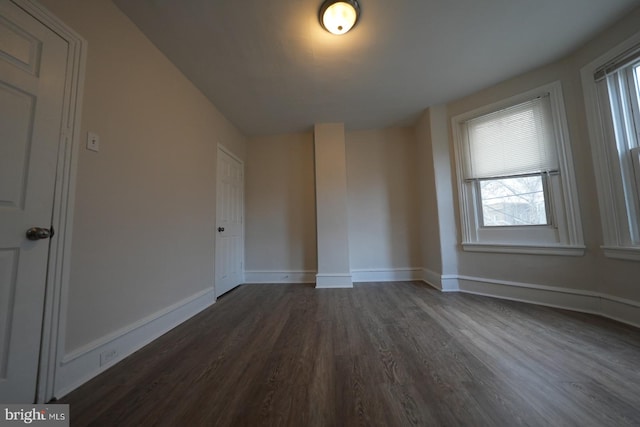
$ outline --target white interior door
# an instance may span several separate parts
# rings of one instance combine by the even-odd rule
[[[49,244],[47,233],[51,227],[54,189],[62,120],[62,110],[68,46],[66,42],[30,15],[8,0],[0,0],[0,403],[34,403],[39,359]],[[40,240],[27,240],[26,230],[33,227],[41,228],[33,237]]]
[[[217,166],[217,226],[215,274],[216,280],[216,296],[218,297],[242,283],[243,279],[243,264],[244,250],[243,227],[243,164],[219,147]]]

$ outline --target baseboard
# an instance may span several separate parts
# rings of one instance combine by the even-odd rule
[[[608,295],[603,295],[602,298],[601,315],[608,318],[628,324],[640,328],[640,303],[630,300],[623,299]]]
[[[640,302],[623,299],[606,294],[559,287],[548,286],[467,276],[457,276],[460,292],[488,296],[503,299],[525,302],[598,315],[640,328]]]
[[[250,284],[271,284],[294,283],[315,283],[316,271],[245,271],[245,283]]]
[[[316,288],[320,289],[341,288],[353,288],[353,282],[351,274],[316,274]]]
[[[57,370],[54,391],[55,398],[59,399],[73,390],[177,326],[210,306],[215,302],[215,291],[211,288],[198,293],[139,321],[84,346],[64,356]],[[100,365],[101,353],[115,351],[116,355],[107,363]]]
[[[351,282],[377,282],[400,281],[421,280],[423,276],[423,271],[419,268],[398,268],[394,269],[357,269],[351,271]],[[245,284],[272,284],[295,283],[316,283],[316,271],[247,271],[245,274]],[[322,285],[335,281],[340,277],[347,278],[347,275],[320,275]],[[333,286],[322,286],[325,287],[335,287]]]
[[[441,275],[429,269],[423,269],[423,274],[422,281],[435,288],[435,289],[442,290]]]
[[[442,291],[445,292],[458,292],[460,289],[458,276],[452,275],[444,275],[441,277]]]
[[[558,287],[544,286],[534,284],[466,276],[457,276],[461,292],[495,297],[499,298],[532,303],[553,307],[591,313],[600,313],[600,296],[596,293]]]
[[[431,270],[427,269],[423,269],[423,275],[422,280],[426,283],[435,288],[443,292],[455,292],[459,291],[458,276],[452,275],[441,275]]]
[[[353,282],[378,282],[401,281],[421,280],[423,276],[423,270],[420,268],[397,268],[393,269],[357,269],[351,271]]]

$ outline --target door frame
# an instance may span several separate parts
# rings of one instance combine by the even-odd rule
[[[51,240],[48,261],[38,377],[36,389],[36,402],[43,403],[55,397],[55,372],[64,350],[65,317],[68,291],[73,217],[77,168],[80,140],[81,113],[88,42],[35,0],[9,0],[50,29],[68,43],[67,64],[62,112],[62,121],[55,180],[54,199],[51,224],[56,231],[55,238]]]
[[[242,252],[241,256],[242,260],[241,279],[241,285],[244,281],[245,263],[245,166],[244,161],[221,143],[217,143],[216,162],[216,194],[215,217],[216,218],[214,230],[214,294],[217,301],[218,295],[216,267],[218,254],[217,253],[219,233],[216,231],[218,226],[218,198],[220,179],[219,180],[218,161],[218,155],[221,151],[239,163],[242,169],[242,207],[241,211],[242,225]]]

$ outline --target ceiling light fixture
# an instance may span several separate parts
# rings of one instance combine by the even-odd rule
[[[325,0],[320,9],[319,18],[321,24],[324,29],[335,35],[341,35],[346,33],[357,24],[360,13],[360,6],[357,0]]]

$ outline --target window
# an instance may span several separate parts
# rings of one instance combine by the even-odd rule
[[[478,180],[480,200],[482,207],[482,225],[485,227],[550,225],[548,209],[549,205],[545,182],[545,174],[514,177]]]
[[[640,260],[640,80],[640,34],[583,68],[582,76],[593,156],[602,220],[605,254],[610,257],[635,260]]]
[[[582,255],[584,251],[580,221],[578,216],[577,201],[560,84],[554,83],[516,97],[454,117],[453,123],[463,235],[462,248],[473,251],[575,255]]]

